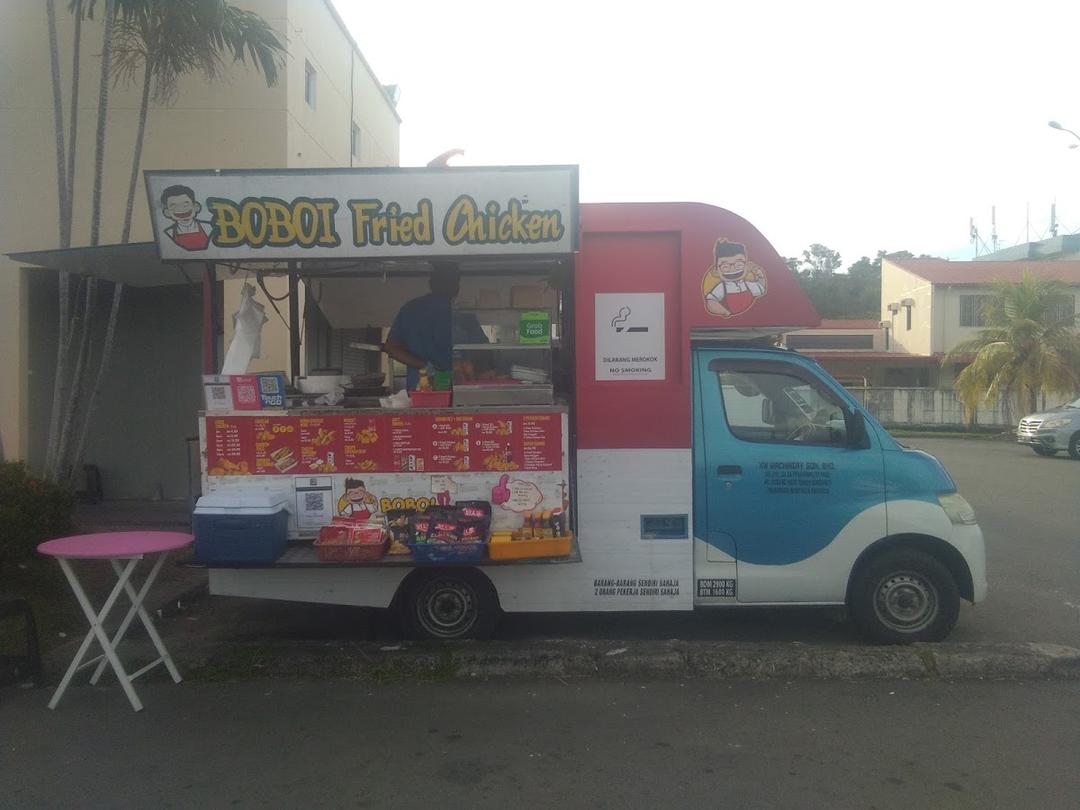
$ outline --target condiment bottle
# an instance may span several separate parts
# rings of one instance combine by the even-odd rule
[[[546,538],[550,538],[554,537],[551,521],[552,512],[546,510],[541,513],[540,520],[540,528],[537,534],[539,537]]]
[[[417,389],[419,391],[431,391],[431,383],[426,368],[419,370],[419,377]]]
[[[562,509],[557,508],[551,512],[551,525],[554,537],[563,537],[567,536],[566,516]]]

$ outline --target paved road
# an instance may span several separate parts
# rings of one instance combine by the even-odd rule
[[[961,492],[972,503],[986,539],[990,588],[989,599],[979,607],[962,609],[960,622],[950,639],[958,641],[1044,641],[1080,647],[1080,462],[1065,457],[1043,458],[1012,442],[915,439],[906,442],[937,456],[951,472]]]
[[[1080,683],[806,682],[470,683],[373,687],[353,681],[318,682],[258,681],[244,684],[150,684],[140,687],[147,707],[139,716],[130,712],[119,689],[73,689],[55,713],[46,710],[44,692],[0,691],[0,792],[5,807],[223,807],[580,808],[729,807],[810,808],[1017,807],[1070,808],[1080,807]]]

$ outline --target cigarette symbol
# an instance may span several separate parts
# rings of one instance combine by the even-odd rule
[[[641,333],[650,331],[647,326],[643,327],[639,326],[635,327],[626,327],[625,324],[632,313],[631,307],[623,305],[620,309],[618,314],[611,320],[611,325],[618,334],[624,331],[631,333]]]

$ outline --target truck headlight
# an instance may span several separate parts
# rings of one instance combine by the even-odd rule
[[[1043,429],[1057,429],[1068,426],[1072,421],[1071,417],[1060,417],[1056,418],[1052,418],[1045,421],[1043,423],[1040,427]]]
[[[974,525],[976,521],[974,509],[966,499],[957,492],[938,494],[939,503],[953,524],[960,525]]]

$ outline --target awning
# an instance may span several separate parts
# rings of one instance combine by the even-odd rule
[[[134,243],[8,253],[7,257],[22,265],[64,271],[139,287],[148,287],[202,282],[202,268],[198,265],[183,265],[173,262],[161,262],[154,242]]]

